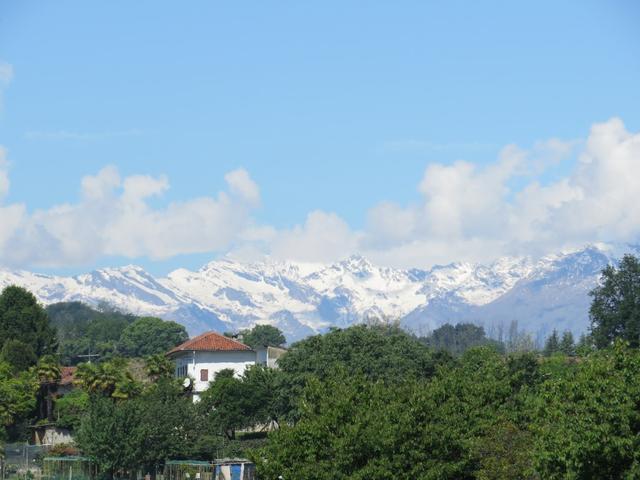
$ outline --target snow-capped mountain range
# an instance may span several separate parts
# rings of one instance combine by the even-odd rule
[[[137,265],[102,269],[73,277],[51,276],[22,271],[0,270],[0,288],[14,283],[29,289],[45,304],[66,301],[79,301],[94,305],[106,302],[124,311],[175,320],[185,325],[192,335],[207,330],[234,331],[260,323],[271,323],[284,331],[290,341],[336,326],[341,327],[369,319],[397,319],[408,329],[423,334],[447,322],[468,321],[484,325],[489,332],[517,320],[521,329],[543,337],[553,328],[581,333],[588,328],[589,291],[596,285],[601,269],[620,258],[623,252],[638,254],[640,247],[598,245],[533,260],[527,257],[502,258],[488,265],[457,263],[424,270],[416,269],[404,270],[377,266],[360,256],[354,256],[330,265],[270,261],[241,263],[227,259],[212,261],[197,271],[178,269],[163,278],[155,278]]]

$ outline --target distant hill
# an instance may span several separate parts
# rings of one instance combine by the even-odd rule
[[[488,265],[455,263],[426,270],[414,269],[404,270],[377,266],[358,255],[330,265],[266,261],[244,264],[225,259],[210,262],[197,271],[182,269],[171,272],[166,278],[156,278],[136,266],[103,269],[72,277],[49,276],[22,271],[0,270],[0,286],[15,284],[29,288],[44,304],[77,301],[94,306],[105,303],[136,315],[152,315],[181,322],[192,335],[206,330],[231,331],[249,327],[257,322],[273,324],[283,330],[290,341],[336,326],[342,327],[371,318],[399,319],[406,328],[423,334],[445,323],[471,322],[483,325],[489,333],[508,326],[512,320],[517,320],[521,329],[543,336],[553,328],[572,330],[576,335],[586,330],[588,323],[589,292],[596,283],[601,269],[627,252],[638,254],[639,247],[599,245],[549,256],[536,260],[525,257],[502,258]]]

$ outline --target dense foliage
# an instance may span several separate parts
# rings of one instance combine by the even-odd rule
[[[141,394],[126,401],[119,401],[96,393],[91,397],[86,414],[83,418],[75,440],[83,453],[94,459],[103,472],[112,475],[124,471],[135,471],[139,469],[149,472],[154,472],[163,465],[166,459],[184,458],[190,455],[197,432],[192,423],[194,406],[189,397],[185,396],[180,385],[169,379],[163,378],[146,389]]]
[[[165,321],[159,318],[153,317],[142,317],[137,319],[126,327],[122,332],[119,342],[119,352],[125,356],[132,357],[145,357],[151,355],[165,353],[174,347],[182,343],[188,339],[188,335],[184,326],[178,324],[172,321]]]
[[[37,380],[33,372],[27,371],[16,374],[10,365],[0,361],[0,440],[4,439],[6,432],[5,428],[16,424],[32,412],[36,405],[36,395],[38,388]]]
[[[18,341],[37,357],[42,355],[55,353],[57,346],[56,332],[49,323],[46,312],[33,295],[22,287],[10,286],[3,290],[0,296],[0,343],[5,344],[8,340]],[[13,359],[4,357],[6,361],[13,364]],[[3,356],[8,355],[5,350]],[[20,356],[25,355],[22,350]],[[13,348],[11,352],[17,350]]]
[[[370,381],[383,381],[393,384],[399,384],[410,378],[428,378],[434,373],[439,362],[449,360],[447,355],[435,354],[419,340],[393,325],[358,325],[343,330],[335,329],[324,335],[313,336],[296,343],[290,349],[279,361],[279,367],[283,373],[280,383],[280,410],[288,420],[296,420],[300,413],[298,401],[306,384],[313,379],[324,380],[334,375],[339,369],[349,375],[360,375]]]
[[[55,423],[59,427],[78,428],[89,405],[88,395],[100,394],[118,400],[133,398],[139,395],[143,388],[141,377],[156,381],[173,373],[174,367],[164,356],[165,352],[187,338],[185,329],[178,324],[151,317],[141,318],[116,311],[104,305],[95,309],[78,302],[60,303],[43,308],[31,293],[20,287],[9,286],[0,293],[0,437],[13,441],[26,441],[31,436],[35,425]],[[77,385],[86,388],[62,395],[60,391],[61,365],[73,365],[86,360],[94,362],[81,364],[76,376]],[[146,371],[136,373],[132,363],[121,357],[139,357],[150,355]]]
[[[290,478],[329,479],[339,478],[382,479],[392,478],[401,473],[409,478],[439,479],[444,478],[458,479],[475,478],[479,471],[493,468],[488,462],[487,452],[481,449],[488,435],[493,435],[493,442],[497,441],[495,431],[506,426],[521,434],[521,427],[516,412],[523,394],[531,385],[521,381],[522,371],[509,360],[487,347],[466,352],[461,360],[442,365],[432,378],[405,378],[401,385],[377,381],[371,382],[361,375],[349,376],[343,371],[324,381],[315,380],[309,383],[303,394],[300,420],[294,426],[284,426],[271,437],[269,445],[254,456],[266,478],[276,478],[280,475]],[[518,458],[519,464],[530,464]]]
[[[218,373],[208,390],[204,392],[198,405],[198,411],[208,432],[215,434],[223,434],[230,440],[235,438],[236,430],[251,427],[258,425],[266,426],[278,421],[279,414],[278,405],[278,380],[281,374],[277,371],[260,365],[255,365],[248,368],[240,378],[235,377],[232,370],[223,370]]]
[[[548,357],[549,356],[560,353],[569,356],[573,356],[576,352],[577,347],[575,344],[573,335],[570,330],[564,331],[561,337],[559,336],[558,331],[554,329],[545,342],[543,350],[544,355]]]
[[[502,343],[487,337],[483,327],[468,323],[461,323],[454,325],[448,323],[436,329],[429,335],[421,339],[426,345],[436,350],[444,350],[456,356],[460,355],[471,348],[481,346],[490,346],[494,348],[498,351],[504,351],[505,347]]]
[[[256,348],[269,346],[278,347],[282,346],[286,343],[286,339],[282,332],[276,327],[269,325],[259,325],[259,324],[250,329],[241,331],[240,333],[242,337],[242,342],[250,346],[255,349]]]
[[[592,354],[576,365],[571,378],[551,378],[541,384],[535,395],[531,397],[531,429],[533,433],[536,470],[542,478],[556,479],[577,478],[639,478],[640,472],[640,407],[638,403],[640,396],[640,353],[622,343],[617,343],[614,347]]]
[[[162,354],[189,338],[183,326],[171,321],[166,321],[153,317],[139,317],[129,314],[125,314],[103,305],[98,310],[79,302],[65,302],[50,305],[47,310],[52,326],[56,329],[60,343],[59,351],[61,362],[65,365],[74,365],[87,360],[86,355],[95,355],[94,359],[107,360],[120,356],[125,357],[143,357],[156,354]]]
[[[4,343],[0,352],[0,361],[6,362],[11,368],[14,373],[17,373],[28,369],[37,363],[38,358],[33,348],[28,344],[22,341],[15,339],[7,339]]]
[[[611,345],[618,338],[624,339],[634,347],[640,346],[640,259],[631,255],[625,255],[617,267],[613,266],[608,266],[603,270],[600,285],[591,292],[592,300],[590,311],[590,316],[592,324],[592,338],[596,345],[601,348]]]

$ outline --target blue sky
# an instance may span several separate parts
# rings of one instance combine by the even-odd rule
[[[0,238],[0,259],[6,266],[67,273],[108,265],[138,263],[159,274],[181,265],[194,268],[206,260],[232,251],[251,256],[258,252],[305,261],[329,261],[356,249],[392,266],[427,265],[456,259],[487,260],[492,255],[546,251],[585,241],[630,241],[637,237],[634,215],[618,219],[615,225],[600,221],[585,230],[559,231],[554,242],[523,230],[552,228],[558,203],[570,203],[570,193],[543,206],[553,212],[517,229],[506,243],[495,239],[505,226],[487,219],[508,215],[522,217],[516,195],[532,185],[553,186],[563,182],[589,196],[594,185],[577,172],[577,161],[585,153],[610,166],[616,154],[587,149],[593,125],[619,118],[625,126],[608,125],[633,136],[640,128],[640,4],[634,1],[496,2],[191,2],[4,1],[0,5],[0,59],[10,71],[1,83],[0,137],[9,185],[0,201],[5,207],[20,205],[24,210]],[[80,238],[97,246],[76,255],[71,233],[49,223],[58,206],[82,204],[81,181],[110,165],[118,169],[114,199],[130,175],[164,179],[165,184],[143,199],[147,213],[162,215],[170,204],[227,192],[226,173],[242,171],[259,191],[259,202],[236,195],[225,213],[241,220],[230,232],[223,215],[202,232],[194,225],[193,235],[207,238],[196,244],[173,238],[170,245],[135,248],[112,241],[113,233],[98,232],[99,242],[86,232]],[[460,225],[440,225],[434,204],[451,202],[424,186],[429,167],[451,167],[463,159],[478,173],[497,165],[506,145],[516,145],[526,153],[528,165],[537,162],[536,144],[557,138],[568,145],[559,161],[540,160],[546,167],[523,175],[512,170],[495,185],[501,192],[501,206],[491,205],[468,218],[459,212],[439,213],[449,218],[459,216]],[[81,213],[103,218],[89,229],[94,232],[116,215],[104,206]],[[619,161],[626,168],[637,166],[635,149]],[[396,236],[394,219],[406,216],[409,226]],[[379,205],[392,205],[395,210],[378,222]],[[131,242],[153,242],[134,232]],[[489,224],[493,231],[477,230],[475,223]],[[128,237],[129,219],[118,223]],[[441,194],[456,193],[453,185]],[[462,167],[447,172],[461,175]],[[213,230],[225,231],[222,240]],[[77,214],[72,221],[85,224]]]

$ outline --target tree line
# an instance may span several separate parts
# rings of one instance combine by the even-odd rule
[[[45,309],[50,325],[57,335],[59,359],[62,365],[75,365],[87,360],[87,355],[96,355],[90,358],[105,360],[117,357],[133,358],[162,353],[188,339],[185,327],[173,321],[166,321],[156,317],[141,317],[121,312],[105,304],[99,305],[95,308],[79,302],[63,302],[50,305]]]

